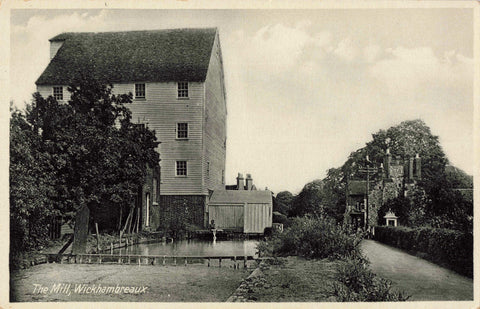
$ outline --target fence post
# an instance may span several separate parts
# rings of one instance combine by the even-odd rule
[[[165,266],[165,254],[163,257],[163,266]]]
[[[247,256],[244,256],[244,268],[248,267],[247,266]]]
[[[111,255],[113,255],[113,244],[111,241],[111,246],[110,247],[111,251]]]
[[[219,261],[219,266],[221,269],[221,265],[222,259],[220,256]]]

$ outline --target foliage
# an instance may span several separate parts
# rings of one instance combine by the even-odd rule
[[[56,175],[43,172],[50,169],[50,155],[39,151],[40,139],[26,119],[25,114],[16,109],[11,109],[10,130],[10,164],[9,168],[10,184],[10,249],[11,257],[20,252],[35,248],[43,244],[47,239],[49,220],[58,213],[48,199],[53,195],[52,179]]]
[[[473,234],[470,232],[463,232],[455,230],[427,227],[413,229],[405,227],[375,227],[375,240],[406,250],[426,253],[429,260],[446,266],[462,274],[472,277],[473,273]]]
[[[346,230],[340,225],[336,224],[334,220],[327,218],[302,217],[300,218],[293,218],[291,226],[282,233],[276,233],[268,240],[260,244],[258,248],[263,255],[280,256],[296,255],[308,258],[332,258],[343,257],[359,250],[358,245],[362,238],[361,235],[348,235]]]
[[[306,184],[300,193],[294,199],[292,207],[289,212],[289,216],[295,216],[300,217],[309,214],[317,216],[325,216],[325,211],[323,203],[324,195],[324,183],[320,180],[316,180]]]
[[[292,206],[292,204],[294,197],[291,192],[287,191],[283,191],[281,192],[280,192],[274,197],[273,202],[273,211],[276,212],[286,215],[288,214]]]
[[[119,223],[112,219],[112,214],[119,214],[122,207],[124,215],[133,207],[140,187],[144,182],[148,167],[158,166],[159,156],[155,149],[157,145],[155,133],[145,126],[131,123],[131,113],[125,105],[131,102],[131,95],[113,95],[111,86],[102,85],[85,73],[79,75],[77,80],[68,89],[72,94],[69,102],[58,102],[51,96],[45,99],[38,93],[34,93],[32,105],[28,105],[24,114],[14,110],[11,116],[11,155],[10,164],[11,198],[10,203],[12,228],[25,230],[12,232],[12,240],[22,241],[26,244],[21,250],[31,247],[30,242],[24,242],[27,232],[32,243],[38,243],[45,235],[48,224],[47,219],[52,215],[64,214],[80,208],[84,205],[88,206],[93,219],[100,223],[100,228],[118,228]]]
[[[368,302],[379,301],[406,301],[410,296],[405,295],[405,293],[396,291],[392,289],[392,282],[377,276],[368,268],[369,262],[363,257],[359,255],[345,257],[338,265],[335,277],[340,282],[333,285],[334,294],[339,301],[345,302],[364,301]]]

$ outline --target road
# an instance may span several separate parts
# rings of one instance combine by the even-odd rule
[[[370,266],[373,272],[382,277],[392,281],[397,289],[405,291],[410,297],[409,301],[422,300],[428,301],[439,300],[473,300],[473,279],[458,274],[452,271],[425,260],[409,254],[399,249],[371,240],[364,240],[361,244],[361,248],[364,254],[371,262]]]

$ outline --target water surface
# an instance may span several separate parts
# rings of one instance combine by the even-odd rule
[[[213,241],[199,240],[181,240],[183,241],[150,243],[146,244],[139,244],[120,249],[114,250],[114,254],[116,254],[153,255],[182,256],[224,256],[228,255],[245,256],[253,256],[257,257],[256,251],[257,240],[218,240],[214,242]]]

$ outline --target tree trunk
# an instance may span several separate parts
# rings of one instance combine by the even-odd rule
[[[123,228],[120,232],[121,237],[125,232],[125,231],[127,228],[128,225],[129,227],[129,222],[131,222],[131,218],[133,213],[133,209],[130,209],[129,215],[127,217],[125,224]]]
[[[122,224],[122,223],[123,207],[120,207],[119,217],[118,226],[117,228],[120,232]]]
[[[136,232],[138,235],[139,230],[140,214],[140,208],[137,208],[137,219]]]

